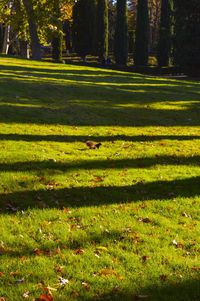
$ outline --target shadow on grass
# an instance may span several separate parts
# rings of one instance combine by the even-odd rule
[[[193,279],[185,280],[179,280],[175,282],[167,280],[166,283],[161,283],[162,280],[160,280],[160,283],[154,284],[152,279],[152,285],[147,287],[141,283],[142,288],[141,288],[139,293],[136,293],[130,286],[123,290],[122,291],[119,287],[117,291],[114,287],[108,294],[101,296],[100,295],[98,300],[126,301],[148,300],[153,301],[196,301],[200,300],[200,287],[199,272],[197,272]],[[95,299],[93,298],[87,299],[85,298],[84,300],[91,301]]]
[[[6,193],[0,195],[1,207],[5,209],[9,202],[13,203],[19,210],[30,208],[45,208],[47,206],[51,208],[58,208],[64,206],[80,207],[89,206],[101,206],[107,204],[155,200],[162,200],[162,201],[181,197],[186,198],[200,196],[200,176],[171,181],[157,181],[144,183],[142,182],[127,186],[98,186],[91,182],[91,187],[76,187],[60,189],[59,188],[51,190],[31,190]]]
[[[62,142],[66,143],[73,142],[84,142],[88,140],[89,139],[91,139],[97,142],[104,142],[108,141],[109,142],[122,140],[126,142],[148,142],[164,140],[175,140],[180,141],[195,140],[200,139],[200,135],[149,135],[151,136],[143,135],[131,136],[123,135],[102,136],[97,136],[69,135],[43,135],[11,134],[4,134],[0,133],[0,140],[4,141],[27,141],[25,142],[43,141]]]
[[[132,159],[121,159],[109,158],[109,160],[95,160],[79,161],[75,161],[55,162],[51,159],[48,160],[38,161],[16,162],[12,163],[0,163],[0,172],[9,172],[18,171],[22,172],[27,171],[37,171],[52,170],[56,174],[57,171],[61,171],[66,172],[73,170],[92,170],[99,169],[103,170],[108,169],[112,169],[141,168],[141,169],[154,167],[157,165],[165,165],[167,166],[172,165],[176,166],[180,165],[193,166],[200,166],[200,156],[196,155],[196,156],[187,157],[174,155],[174,156],[159,155],[155,157],[148,157]]]
[[[137,73],[132,73],[99,68],[91,68],[86,66],[82,67],[74,65],[69,68],[65,65],[59,65],[51,64],[48,68],[44,61],[42,67],[38,65],[36,67],[16,65],[0,65],[0,70],[3,72],[16,72],[19,76],[24,75],[37,77],[44,78],[48,77],[49,78],[54,78],[61,79],[72,78],[77,80],[84,81],[84,79],[89,78],[93,82],[99,82],[104,79],[108,82],[113,82],[115,77],[119,81],[123,80],[126,83],[141,83],[145,82],[168,85],[170,81],[169,79],[158,77],[156,80],[154,76],[149,76]],[[191,87],[196,87],[195,81],[187,81],[187,80],[183,82]],[[179,81],[171,82],[179,86],[182,83]],[[91,78],[95,75],[95,79]]]
[[[49,124],[84,125],[93,126],[97,125],[108,126],[132,126],[159,125],[163,126],[168,125],[199,125],[200,103],[199,84],[194,82],[173,81],[148,77],[142,75],[138,75],[123,73],[88,69],[82,70],[65,69],[57,70],[56,64],[51,67],[43,69],[39,67],[5,66],[1,65],[1,87],[3,92],[0,99],[1,121],[7,123],[24,123]],[[160,102],[157,108],[150,105]],[[167,103],[168,109],[164,108]]]
[[[147,126],[197,126],[200,124],[199,113],[200,115],[199,107],[191,103],[191,107],[184,111],[172,110],[136,108],[115,108],[106,104],[99,107],[94,104],[84,104],[83,102],[79,104],[73,103],[75,104],[70,103],[59,109],[47,108],[49,107],[36,108],[25,106],[1,105],[1,122],[8,123],[23,123],[46,124],[50,125],[56,124],[76,126],[128,126],[133,127],[138,126],[142,127]]]

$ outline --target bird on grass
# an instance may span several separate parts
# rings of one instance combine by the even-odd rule
[[[99,147],[103,144],[101,143],[95,143],[89,140],[87,142],[86,140],[86,145],[91,149],[99,149]]]

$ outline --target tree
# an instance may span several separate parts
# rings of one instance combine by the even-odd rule
[[[96,0],[78,0],[75,4],[73,10],[73,15],[72,36],[73,46],[76,53],[78,53],[84,60],[86,55],[95,53],[96,43],[96,8]]]
[[[67,20],[64,20],[63,26],[63,30],[64,38],[66,47],[66,51],[68,54],[71,50],[71,36],[70,25],[70,21],[66,19]]]
[[[98,40],[97,45],[98,53],[100,60],[104,60],[107,58],[108,52],[108,9],[107,0],[98,0],[97,5],[97,36]]]
[[[148,56],[149,36],[149,24],[148,5],[147,0],[138,0],[137,11],[136,32],[135,36],[134,57],[134,62],[136,66],[143,66],[147,65],[148,61]]]
[[[174,63],[184,69],[188,73],[192,75],[200,75],[200,0],[174,0],[174,11],[175,9],[174,17],[175,21],[174,32],[174,41],[173,45],[174,49]]]
[[[153,52],[157,49],[158,31],[159,23],[160,19],[161,1],[162,0],[148,0],[149,23],[150,26],[149,31],[149,50]],[[128,22],[130,35],[132,31],[132,35],[130,38],[132,39],[131,44],[135,42],[135,38],[133,41],[133,36],[135,37],[136,24],[137,14],[137,6],[138,0],[129,0],[128,5]]]
[[[158,64],[161,66],[168,66],[171,50],[171,42],[172,36],[171,26],[172,28],[171,21],[171,0],[162,0],[161,11],[161,16],[159,28],[159,38],[158,43],[157,56]]]
[[[61,29],[62,29],[62,23],[60,19],[61,15],[60,9],[59,0],[53,0],[53,18],[52,22],[55,29],[53,33],[52,46],[52,57],[55,61],[60,62],[62,59],[62,45],[63,37]]]
[[[114,51],[115,55],[115,59],[116,63],[121,65],[125,65],[127,64],[128,52],[128,31],[127,12],[127,0],[117,0],[117,18],[116,22],[115,39],[115,47]]]
[[[29,26],[29,30],[31,41],[32,58],[36,60],[41,60],[41,51],[40,40],[39,42],[37,27],[35,17],[32,0],[23,0],[23,2],[27,15]]]

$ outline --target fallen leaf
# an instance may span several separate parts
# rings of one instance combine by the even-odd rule
[[[25,298],[28,298],[31,293],[30,291],[25,291],[22,296]]]
[[[161,275],[160,278],[164,281],[166,281],[167,277],[166,275]]]
[[[101,273],[103,276],[111,275],[115,274],[114,275],[119,278],[119,276],[117,272],[113,270],[104,269]]]
[[[20,260],[24,261],[25,259],[26,261],[26,257],[22,256],[21,255]]]
[[[148,258],[149,260],[149,256],[145,256],[145,254],[142,258],[142,262],[145,263]]]
[[[100,246],[96,248],[99,250],[109,251],[108,250],[106,247]]]
[[[88,291],[91,289],[89,288],[91,287],[87,286],[82,287]]]
[[[99,176],[97,177],[93,180],[91,181],[94,182],[103,182],[104,180]]]
[[[64,286],[69,283],[69,280],[67,279],[65,279],[61,277],[59,277],[59,279],[61,286]]]
[[[78,298],[79,294],[74,290],[72,290],[71,294],[72,298],[73,296],[77,296]]]
[[[16,275],[20,273],[17,269],[16,272],[10,272],[9,275]]]
[[[61,211],[71,213],[71,210],[68,209],[63,206],[63,210]]]
[[[37,301],[53,301],[53,296],[51,295],[40,295],[39,300]]]
[[[72,251],[72,253],[77,254],[84,254],[84,251],[80,249],[75,249],[77,250]]]
[[[200,267],[193,267],[190,269],[195,270],[200,270]]]

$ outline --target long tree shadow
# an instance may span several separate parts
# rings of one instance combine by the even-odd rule
[[[200,139],[200,135],[140,135],[134,136],[122,135],[102,136],[104,135],[99,136],[93,135],[95,136],[71,135],[39,135],[17,134],[6,134],[0,133],[0,140],[4,141],[24,141],[28,142],[41,141],[64,142],[62,143],[77,142],[84,142],[88,140],[89,139],[91,139],[98,142],[104,142],[108,141],[109,142],[122,140],[128,142],[148,142],[164,140],[175,140],[179,141],[198,140]]]
[[[34,161],[7,163],[0,163],[0,171],[6,172],[21,171],[19,172],[30,171],[36,171],[53,170],[55,174],[57,171],[61,171],[66,172],[73,170],[92,170],[99,169],[103,170],[108,169],[112,169],[142,168],[140,169],[153,167],[156,165],[162,165],[167,166],[172,165],[179,166],[177,165],[196,166],[200,166],[200,155],[192,156],[179,156],[175,155],[173,156],[159,155],[154,157],[148,157],[132,159],[121,159],[109,158],[109,160],[96,160],[76,161],[54,162],[51,158],[47,160],[39,161]]]
[[[56,70],[57,66],[52,64],[52,67],[42,69],[39,65],[34,67],[10,66],[1,65],[1,86],[3,90],[0,105],[2,122],[11,123],[62,124],[71,125],[113,125],[125,126],[168,125],[199,125],[199,114],[200,110],[199,103],[200,99],[199,90],[199,84],[194,82],[171,81],[138,75],[89,69],[76,70],[64,68],[60,70]],[[156,108],[156,103],[160,104]],[[176,103],[180,101],[180,105]]]
[[[177,282],[167,280],[166,283],[161,283],[162,280],[158,281],[156,278],[156,284],[152,279],[152,285],[144,286],[140,289],[139,293],[135,291],[135,289],[130,286],[124,289],[117,289],[119,290],[114,289],[110,290],[107,294],[101,295],[99,296],[99,300],[106,300],[108,299],[114,301],[135,301],[139,300],[164,301],[194,301],[200,299],[200,286],[199,273],[197,272],[193,279],[182,280],[178,280]],[[94,300],[94,298],[85,298],[84,301],[90,301]]]
[[[199,115],[199,108],[193,104],[184,112],[176,110],[155,109],[137,108],[112,107],[106,106],[97,106],[90,104],[84,104],[84,102],[78,104],[75,103],[66,105],[60,108],[54,108],[43,107],[39,108],[35,107],[8,105],[1,105],[1,122],[10,123],[19,123],[54,124],[84,126],[162,126],[197,126],[200,124]]]
[[[3,72],[16,72],[19,76],[24,75],[37,77],[44,78],[53,78],[62,79],[71,78],[82,81],[89,78],[93,83],[99,82],[105,79],[107,83],[111,82],[111,83],[115,82],[115,79],[120,82],[121,80],[125,83],[145,83],[167,85],[170,83],[174,84],[176,86],[182,86],[183,82],[187,87],[197,88],[199,86],[193,81],[186,81],[188,80],[183,81],[171,80],[164,78],[159,77],[155,79],[155,76],[149,76],[141,74],[137,74],[126,72],[116,71],[107,69],[93,68],[87,67],[80,69],[79,65],[78,67],[74,66],[67,69],[67,66],[58,66],[53,64],[47,68],[44,63],[42,69],[40,65],[36,67],[29,66],[11,65],[13,66],[5,65],[0,65],[0,70]]]
[[[94,183],[91,183],[91,187],[76,187],[53,190],[22,191],[4,194],[0,194],[1,207],[5,210],[8,203],[12,203],[17,209],[23,210],[36,207],[43,208],[44,201],[46,205],[53,208],[63,206],[81,207],[88,206],[101,206],[105,204],[142,201],[155,200],[165,200],[177,198],[187,198],[200,196],[200,176],[171,181],[158,181],[143,183],[145,182],[139,182],[139,183],[127,186],[98,186]]]

